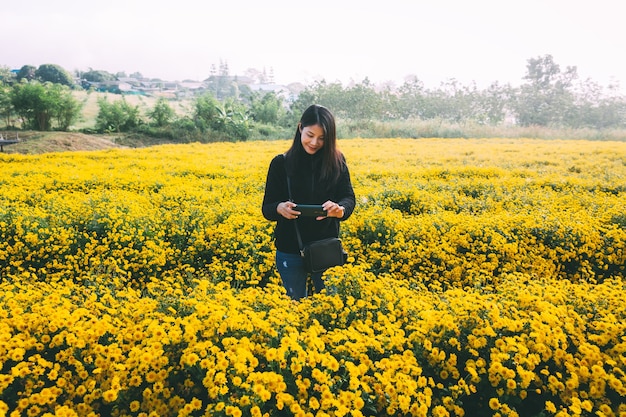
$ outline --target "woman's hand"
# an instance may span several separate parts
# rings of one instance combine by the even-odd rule
[[[299,212],[293,209],[293,207],[296,204],[290,201],[286,201],[278,204],[277,209],[277,213],[289,220],[298,218]]]
[[[315,218],[318,220],[322,220],[328,217],[335,217],[340,219],[344,216],[345,208],[336,203],[329,200],[322,204],[322,207],[326,210],[327,214],[326,216],[319,216]],[[277,209],[277,213],[285,218],[290,220],[299,218],[298,217],[301,213],[293,208],[297,205],[290,201],[286,201],[278,204]]]
[[[328,200],[322,205],[324,209],[327,213],[327,217],[335,217],[340,219],[344,216],[345,208],[336,203],[332,201]],[[324,215],[316,218],[318,220],[325,219]]]

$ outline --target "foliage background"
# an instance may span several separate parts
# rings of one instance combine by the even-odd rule
[[[410,138],[433,137],[457,138],[461,137],[572,138],[624,140],[626,124],[626,101],[617,84],[602,86],[590,79],[579,80],[576,67],[561,68],[550,54],[528,59],[525,74],[519,87],[494,83],[481,90],[474,84],[464,85],[451,78],[436,88],[426,88],[417,77],[407,78],[401,86],[389,84],[374,85],[367,79],[347,85],[320,80],[306,86],[295,83],[278,90],[255,90],[251,84],[229,74],[226,64],[201,83],[201,88],[190,90],[182,87],[164,91],[165,80],[144,80],[140,74],[134,74],[135,84],[148,83],[150,96],[135,96],[147,92],[139,89],[122,94],[117,86],[104,98],[97,96],[98,112],[87,108],[96,91],[106,91],[101,84],[129,79],[123,74],[116,75],[96,70],[75,74],[76,82],[68,83],[66,71],[54,64],[36,68],[26,65],[16,75],[0,67],[0,114],[7,129],[80,130],[84,133],[118,133],[120,145],[141,146],[147,144],[258,140],[290,137],[301,113],[311,102],[328,106],[341,121],[339,135],[343,138],[365,137],[369,138],[390,137]]]

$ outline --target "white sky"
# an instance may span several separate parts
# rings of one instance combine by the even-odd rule
[[[220,0],[111,0],[95,2],[80,0],[37,0],[21,1],[1,0],[0,65],[16,68],[26,65],[57,64],[68,70],[95,70],[139,72],[145,76],[167,80],[204,79],[209,76],[211,66],[226,62],[232,75],[242,74],[249,68],[272,70],[277,83],[302,82],[306,84],[322,78],[329,82],[361,82],[367,76],[374,84],[390,80],[400,85],[408,75],[414,75],[430,88],[453,78],[464,84],[475,82],[482,88],[495,81],[517,85],[523,82],[528,59],[550,54],[563,71],[568,66],[576,66],[581,79],[590,78],[604,86],[616,81],[626,88],[626,37],[623,33],[623,14],[620,0],[431,0],[427,1],[389,0],[378,2],[363,0]]]

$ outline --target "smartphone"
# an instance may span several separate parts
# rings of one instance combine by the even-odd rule
[[[314,205],[298,204],[292,208],[300,212],[302,216],[314,217],[323,216],[327,216],[327,211],[323,209],[322,205]]]

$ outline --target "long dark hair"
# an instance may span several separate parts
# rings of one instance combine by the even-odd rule
[[[301,133],[302,129],[308,126],[318,125],[324,130],[324,146],[320,149],[322,161],[321,162],[321,179],[334,183],[340,175],[343,162],[343,158],[341,152],[337,149],[336,128],[335,119],[332,113],[324,106],[313,104],[306,109],[300,118],[291,147],[286,153],[286,157],[289,162],[288,167],[289,171],[293,172],[296,161],[306,154],[301,142]]]

